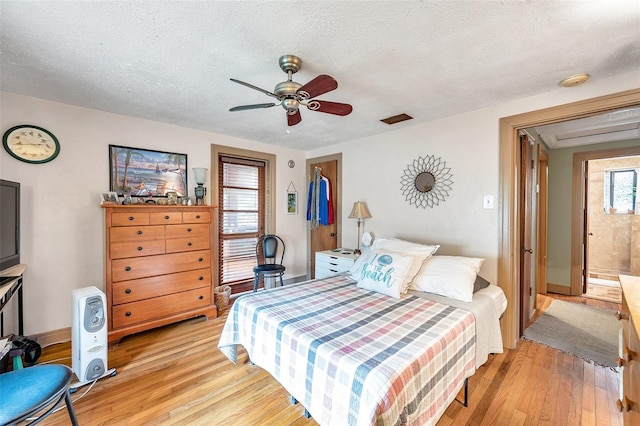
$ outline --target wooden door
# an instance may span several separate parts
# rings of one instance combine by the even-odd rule
[[[538,294],[547,294],[547,252],[548,210],[548,154],[539,144],[538,157],[538,183],[539,187],[538,198],[538,209],[537,248],[536,289]]]
[[[524,133],[521,137],[521,152],[520,209],[521,213],[520,218],[520,295],[520,335],[522,335],[530,318],[531,306],[530,302],[532,293],[531,279],[532,275],[532,218],[533,214],[532,209],[534,177],[534,164],[533,147],[528,136]]]
[[[588,212],[589,200],[589,171],[588,173],[589,165],[589,161],[585,161],[583,168],[583,181],[584,193],[582,210],[583,220],[583,235],[584,243],[583,258],[581,282],[581,295],[587,292],[588,272],[589,244],[592,234],[589,230],[589,216]]]
[[[308,175],[308,182],[311,183],[316,168],[320,168],[322,175],[328,178],[331,188],[333,202],[334,222],[328,225],[320,225],[316,228],[310,230],[310,247],[311,277],[315,278],[315,252],[320,251],[337,248],[338,246],[338,223],[339,217],[338,202],[340,195],[338,192],[338,160],[328,160],[326,161],[313,162],[309,164]],[[305,188],[308,192],[309,187]]]

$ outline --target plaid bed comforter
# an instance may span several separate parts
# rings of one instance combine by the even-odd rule
[[[399,300],[355,287],[355,283],[344,276],[307,282],[243,296],[234,303],[228,315],[218,346],[229,359],[236,363],[238,343],[243,345],[252,361],[269,372],[294,398],[301,402],[320,425],[434,425],[462,387],[464,379],[475,373],[475,318],[470,312],[409,295]]]

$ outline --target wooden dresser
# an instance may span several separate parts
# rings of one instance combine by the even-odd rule
[[[621,388],[622,394],[617,403],[618,407],[623,413],[623,425],[640,425],[640,317],[640,277],[620,275],[620,281],[622,289],[622,309],[618,316],[623,324],[623,336],[620,349],[620,357],[617,364],[622,367],[621,378]]]
[[[106,257],[105,273],[106,277],[105,289],[108,306],[109,344],[116,344],[123,336],[193,317],[204,315],[211,319],[217,316],[213,292],[213,257],[213,227],[214,207],[204,206],[105,205]]]

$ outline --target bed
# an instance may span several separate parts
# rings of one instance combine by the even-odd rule
[[[232,361],[237,362],[237,344],[245,348],[252,362],[269,372],[313,417],[320,425],[434,425],[476,369],[486,361],[490,353],[502,352],[499,319],[507,304],[500,287],[490,285],[474,293],[470,303],[422,291],[409,290],[398,298],[360,287],[358,282],[345,275],[318,280],[314,280],[242,296],[233,303],[217,347]]]

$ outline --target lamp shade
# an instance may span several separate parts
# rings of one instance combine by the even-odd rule
[[[352,210],[348,217],[351,218],[355,218],[359,219],[366,218],[370,218],[372,217],[370,213],[366,204],[366,202],[356,201],[353,206]]]
[[[207,168],[193,168],[194,179],[196,183],[196,184],[203,185],[206,181],[206,176]]]

